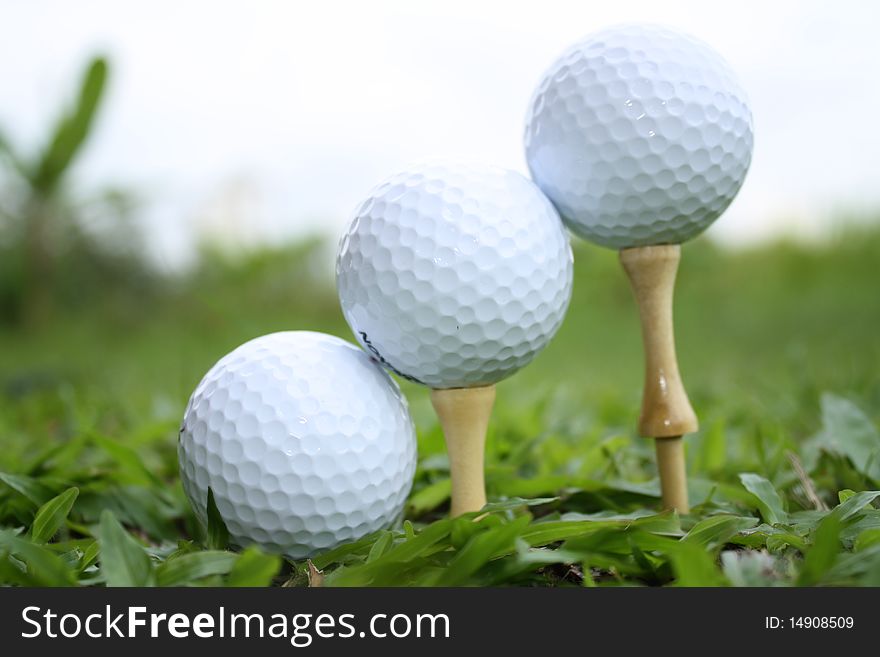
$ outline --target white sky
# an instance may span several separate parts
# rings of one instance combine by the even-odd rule
[[[105,52],[113,62],[111,86],[98,129],[79,165],[77,177],[87,191],[111,183],[134,189],[144,199],[143,219],[155,252],[170,265],[184,260],[197,232],[225,230],[243,242],[282,238],[318,229],[337,234],[360,199],[376,182],[412,161],[428,158],[466,158],[525,171],[522,137],[524,115],[533,86],[558,53],[581,35],[624,20],[658,22],[688,31],[715,46],[736,69],[752,101],[756,125],[756,148],[751,172],[737,201],[711,230],[715,237],[739,244],[787,231],[807,236],[821,234],[834,214],[880,208],[880,37],[880,3],[864,1],[809,2],[561,1],[521,2],[448,0],[425,2],[250,2],[153,0],[149,2],[0,0],[0,126],[25,148],[37,147],[91,53]]]

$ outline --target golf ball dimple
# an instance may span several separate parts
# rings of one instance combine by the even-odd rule
[[[344,315],[361,344],[388,368],[403,377],[436,388],[471,387],[495,383],[527,364],[549,341],[561,323],[571,295],[573,253],[555,207],[532,182],[517,173],[501,169],[453,164],[423,164],[398,174],[376,187],[360,206],[340,244],[337,261],[337,287]]]
[[[729,206],[742,184],[750,163],[753,144],[753,124],[747,98],[730,68],[717,53],[697,39],[657,26],[629,25],[609,29],[590,36],[569,48],[547,71],[532,97],[525,134],[526,157],[534,180],[555,204],[569,228],[577,235],[607,247],[622,248],[687,241],[704,230]]]
[[[361,350],[340,338],[304,331],[274,333],[249,341],[222,358],[203,378],[189,400],[180,431],[178,452],[183,486],[199,520],[205,524],[208,489],[212,489],[217,507],[236,545],[260,544],[265,549],[299,560],[386,527],[399,516],[411,488],[416,462],[415,432],[407,404],[396,383]]]

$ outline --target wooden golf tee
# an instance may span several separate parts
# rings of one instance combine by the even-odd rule
[[[451,515],[456,516],[481,509],[486,503],[484,476],[484,459],[486,435],[495,397],[495,385],[470,388],[436,389],[431,390],[431,400],[439,419],[446,443],[450,466],[451,484]]]
[[[660,245],[625,249],[620,252],[621,262],[630,280],[639,309],[645,356],[645,375],[642,405],[638,428],[642,436],[654,438],[664,507],[685,513],[689,511],[683,441],[682,436],[697,430],[698,424],[680,377],[675,350],[672,313],[673,292],[680,255],[680,245]]]

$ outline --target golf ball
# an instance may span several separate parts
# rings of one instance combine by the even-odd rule
[[[622,248],[687,241],[704,230],[727,208],[742,185],[752,157],[753,125],[747,98],[728,65],[710,47],[686,35],[655,26],[632,25],[608,29],[588,37],[568,49],[546,72],[531,101],[525,134],[526,155],[533,178],[559,209],[564,221],[575,234],[610,248]]]
[[[200,521],[206,523],[206,503],[209,486],[234,545],[256,544],[295,559],[307,557],[388,526],[399,516],[412,484],[416,461],[415,433],[406,402],[395,382],[362,351],[344,340],[319,333],[296,331],[271,334],[246,342],[211,367],[190,398],[180,430],[178,451],[183,487]]]
[[[547,344],[560,325],[570,299],[572,282],[572,254],[564,228],[553,205],[531,181],[514,172],[496,168],[451,164],[423,164],[393,176],[374,189],[356,211],[349,229],[342,238],[337,259],[337,287],[344,315],[361,344],[391,370],[405,378],[436,388],[471,387],[495,383],[527,364]]]

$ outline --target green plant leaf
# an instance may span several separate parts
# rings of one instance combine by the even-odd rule
[[[457,550],[464,546],[473,536],[485,530],[490,526],[498,526],[504,523],[504,519],[499,515],[485,515],[479,516],[475,513],[468,513],[453,519],[452,525],[449,536],[449,541],[452,547]]]
[[[858,471],[876,482],[880,482],[880,433],[877,428],[859,407],[849,400],[826,392],[822,397],[821,402],[823,428],[815,440],[822,449],[847,456]]]
[[[407,541],[415,537],[415,530],[413,522],[407,519],[403,521],[403,526],[404,534]]]
[[[138,484],[148,486],[161,487],[161,482],[144,464],[142,457],[132,448],[118,441],[94,434],[91,438],[94,444],[113,459],[119,466],[115,471],[116,477],[122,484]]]
[[[844,521],[844,526],[840,535],[841,541],[845,549],[857,549],[855,545],[860,536],[873,529],[880,529],[880,510],[869,508],[860,510],[856,515],[849,519]]]
[[[721,469],[725,462],[727,446],[726,443],[725,424],[721,421],[715,421],[703,434],[702,443],[698,452],[698,457],[700,464],[700,470],[704,472],[714,472]]]
[[[807,549],[807,543],[804,537],[784,527],[775,527],[764,523],[752,529],[746,529],[728,539],[730,543],[753,548],[760,548],[765,547],[772,553],[788,547],[793,547],[803,552]]]
[[[212,488],[209,486],[207,498],[207,523],[206,548],[213,550],[223,550],[227,548],[229,543],[229,532],[216,504]]]
[[[17,583],[34,586],[71,586],[75,584],[75,579],[73,573],[64,560],[47,548],[33,543],[7,530],[0,530],[0,557],[6,562],[9,556],[3,557],[2,552],[13,555],[24,563],[25,571],[19,571],[21,578]]]
[[[332,585],[345,586],[362,586],[369,585],[376,576],[388,572],[399,572],[402,566],[413,562],[430,554],[440,542],[449,537],[453,524],[461,518],[446,518],[437,521],[426,527],[413,538],[399,543],[392,547],[381,556],[371,562],[355,568],[332,573]]]
[[[61,118],[56,128],[52,139],[40,159],[33,174],[32,185],[43,197],[52,194],[88,136],[103,94],[108,70],[107,62],[102,58],[95,58],[90,63],[83,77],[77,100],[72,110]]]
[[[179,586],[190,583],[203,578],[215,575],[224,575],[230,572],[239,556],[231,552],[207,550],[207,551],[185,553],[179,556],[167,560],[156,569],[156,578],[158,586]]]
[[[231,587],[264,587],[270,585],[274,577],[278,574],[281,564],[281,558],[276,555],[266,554],[255,547],[249,547],[241,553],[229,573],[225,585]]]
[[[830,512],[818,526],[814,533],[812,543],[807,552],[796,583],[800,586],[809,586],[819,583],[823,577],[833,566],[840,547],[840,533],[842,524],[840,518]]]
[[[101,515],[98,537],[100,548],[100,558],[101,572],[107,586],[148,586],[154,584],[155,578],[152,560],[144,549],[122,526],[111,511],[105,510]]]
[[[0,481],[1,481],[35,505],[39,506],[50,500],[56,494],[52,489],[36,479],[29,477],[0,472]]]
[[[532,546],[545,545],[559,541],[576,539],[611,528],[628,529],[637,529],[647,532],[680,536],[681,532],[678,516],[673,512],[666,512],[659,514],[647,512],[639,512],[632,514],[610,514],[605,512],[596,514],[580,514],[572,513],[564,514],[561,520],[545,520],[533,523],[521,533],[521,538]]]
[[[880,545],[880,528],[873,528],[862,531],[855,540],[854,551],[857,552],[861,551],[876,545]]]
[[[423,488],[416,493],[412,495],[408,501],[408,506],[414,514],[420,515],[436,508],[448,500],[451,492],[451,480],[447,478],[435,482]]]
[[[551,503],[558,500],[558,497],[531,498],[526,498],[514,497],[501,501],[488,503],[483,507],[483,511],[495,512],[500,511],[508,511],[518,509],[524,507],[537,506]]]
[[[668,550],[669,558],[676,576],[675,586],[684,587],[695,587],[718,586],[724,585],[726,582],[719,568],[710,554],[701,546],[695,543],[681,541],[677,543]]]
[[[388,531],[382,531],[377,539],[373,544],[367,556],[366,560],[368,563],[377,559],[383,555],[391,546],[393,538],[392,532]]]
[[[79,493],[79,488],[71,487],[39,508],[35,516],[31,531],[32,540],[36,543],[40,544],[48,542],[64,524]]]
[[[179,513],[165,488],[150,487],[131,485],[123,486],[111,485],[100,489],[83,488],[77,501],[77,510],[87,522],[98,521],[103,510],[111,510],[119,521],[129,526],[138,528],[157,539],[174,539],[179,533],[171,521]]]
[[[316,568],[322,570],[332,564],[337,563],[344,563],[350,559],[357,559],[357,557],[368,554],[374,542],[380,534],[380,532],[375,532],[356,541],[342,545],[334,549],[313,558],[312,561]]]
[[[530,516],[521,516],[510,523],[489,529],[472,537],[449,563],[446,569],[440,572],[438,576],[430,579],[430,584],[438,586],[460,586],[468,582],[469,578],[482,566],[487,563],[497,552],[511,552],[515,550],[515,540],[528,524],[530,520]]]
[[[682,540],[708,548],[714,548],[722,546],[736,535],[745,530],[755,527],[759,523],[758,518],[727,515],[718,515],[700,520],[687,534]]]
[[[876,498],[880,497],[880,491],[864,491],[849,496],[837,507],[832,511],[842,522],[850,519],[859,513],[864,508],[872,503]]]
[[[781,498],[773,485],[765,478],[753,473],[741,473],[739,477],[742,484],[757,499],[757,507],[764,521],[771,525],[787,522],[787,517]]]
[[[433,523],[422,530],[412,539],[394,546],[373,564],[383,561],[393,563],[401,563],[409,560],[428,550],[436,543],[449,535],[452,526],[456,519],[444,519]]]
[[[873,544],[857,552],[849,553],[844,552],[839,554],[833,566],[823,577],[823,583],[835,585],[851,585],[873,586],[869,579],[875,572],[880,562],[880,544]]]
[[[97,560],[100,554],[100,545],[97,540],[93,540],[83,551],[78,568],[80,572],[81,572],[93,565]]]

